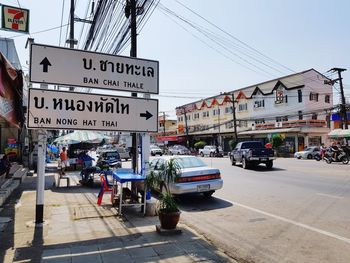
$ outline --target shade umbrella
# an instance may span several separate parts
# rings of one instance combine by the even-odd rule
[[[54,140],[55,143],[64,144],[76,144],[85,142],[86,143],[100,143],[104,140],[111,140],[112,138],[100,132],[94,131],[74,131],[73,133],[69,133],[63,136],[59,137]]]

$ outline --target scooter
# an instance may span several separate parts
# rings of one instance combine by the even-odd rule
[[[324,160],[329,164],[331,164],[333,162],[342,162],[344,164],[348,164],[349,162],[349,158],[345,151],[341,150],[340,150],[338,154],[337,153],[335,160],[333,157],[333,152],[331,150],[327,150],[324,155]]]

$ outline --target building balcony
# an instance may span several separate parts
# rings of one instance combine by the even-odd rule
[[[324,120],[292,120],[290,121],[285,121],[278,123],[281,125],[276,125],[276,122],[271,122],[263,124],[256,124],[255,127],[256,130],[277,129],[275,128],[290,128],[301,127],[326,128],[327,126],[326,121]]]

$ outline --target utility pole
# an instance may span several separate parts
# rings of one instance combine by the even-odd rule
[[[186,111],[185,107],[182,107],[182,109],[184,112],[185,124],[186,140],[186,145],[188,149],[189,147],[189,138],[188,129],[187,118]]]
[[[69,43],[69,47],[72,49],[74,49],[74,45],[77,44],[77,40],[74,39],[74,11],[75,9],[74,4],[74,0],[71,0],[70,13],[70,34],[69,39],[65,42],[68,43]],[[69,87],[70,92],[71,91],[74,91],[74,87]]]
[[[166,132],[165,121],[165,116],[166,118],[165,113],[164,111],[163,114],[163,135],[164,137]]]
[[[346,71],[346,69],[340,68],[333,68],[329,71],[333,71],[338,73],[338,79],[331,81],[333,83],[339,80],[341,95],[341,105],[340,109],[342,117],[342,129],[348,129],[348,121],[346,107],[346,102],[345,98],[343,85],[342,80],[341,72]]]
[[[232,107],[233,122],[234,134],[235,141],[237,144],[238,140],[237,127],[236,112],[235,103],[234,94],[232,91],[231,95]],[[231,94],[229,93],[228,93],[225,92],[220,94],[229,95]]]
[[[232,106],[233,122],[234,132],[235,141],[237,144],[238,140],[237,129],[236,112],[235,101],[234,97],[234,93],[232,92],[231,94]]]
[[[125,13],[128,18],[130,14],[130,23],[131,41],[131,45],[130,56],[133,57],[137,57],[137,37],[136,8],[136,0],[128,0],[125,9],[126,7],[126,11]],[[138,146],[137,139],[137,133],[133,133],[131,134],[132,138],[132,168],[136,174],[137,171],[137,160],[138,155],[137,144]],[[132,98],[133,97],[137,97],[137,93],[131,93]]]

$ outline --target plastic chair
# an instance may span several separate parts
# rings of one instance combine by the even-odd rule
[[[100,174],[101,186],[100,193],[99,191],[97,203],[100,206],[102,202],[103,196],[105,192],[110,192],[111,194],[111,201],[113,204],[114,194],[114,190],[113,185],[110,185],[107,180],[106,176],[102,174]]]

